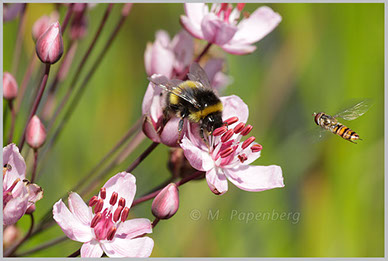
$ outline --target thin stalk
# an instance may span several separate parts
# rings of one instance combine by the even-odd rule
[[[11,248],[6,251],[4,255],[5,257],[9,257],[13,256],[13,255],[18,248],[29,238],[33,229],[34,225],[34,218],[32,212],[30,215],[29,213],[31,220],[31,224],[29,229],[27,233],[23,239],[21,239],[21,241]]]
[[[156,228],[154,227],[159,223],[160,219],[159,218],[155,218],[153,222],[152,223],[152,228]]]
[[[16,76],[16,72],[18,71],[18,66],[20,61],[21,51],[25,26],[26,17],[26,13],[27,3],[25,3],[21,12],[18,27],[18,31],[13,56],[12,71],[12,75]]]
[[[135,160],[126,170],[126,172],[132,172],[147,156],[160,144],[156,142],[153,142],[139,157],[135,159]]]
[[[12,142],[14,130],[16,116],[16,112],[13,104],[13,100],[10,100],[8,103],[9,108],[11,113],[11,124],[9,132],[8,144],[10,144]]]
[[[63,35],[67,27],[67,25],[68,25],[73,11],[74,3],[71,3],[69,6],[64,19],[61,26],[62,34]]]
[[[42,79],[41,84],[39,88],[38,93],[34,102],[32,109],[25,125],[25,127],[22,135],[21,140],[19,144],[19,150],[22,151],[23,146],[25,142],[25,137],[27,126],[30,120],[36,112],[37,110],[42,97],[46,86],[50,70],[51,65],[49,64],[45,64],[45,72]]]
[[[42,244],[30,250],[20,253],[21,254],[16,253],[15,256],[27,256],[31,254],[39,251],[50,247],[55,245],[68,239],[68,237],[66,236],[62,236]]]
[[[34,160],[32,173],[31,178],[31,183],[34,183],[35,178],[36,174],[37,165],[38,157],[38,150],[36,149],[34,149]]]

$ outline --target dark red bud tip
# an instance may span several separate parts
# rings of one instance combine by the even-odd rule
[[[235,135],[236,134],[242,131],[245,126],[246,125],[242,122],[239,123],[239,124],[235,126],[234,131]]]
[[[241,135],[245,136],[249,134],[253,128],[253,127],[252,125],[248,125],[241,131]]]
[[[107,198],[106,197],[106,188],[102,187],[100,190],[100,197],[103,199]]]
[[[96,214],[93,218],[91,222],[91,228],[94,228],[101,219],[102,215],[100,212]]]
[[[104,203],[103,199],[99,199],[94,209],[95,214],[96,213],[101,211],[103,207],[103,203]]]
[[[121,219],[122,223],[123,222],[127,219],[129,212],[129,208],[127,207],[125,207],[122,212]]]
[[[237,9],[240,11],[242,11],[243,7],[244,9],[245,3],[238,3],[237,5]]]
[[[121,197],[119,200],[118,205],[123,207],[124,209],[126,202],[126,200],[125,199]]]
[[[113,226],[108,230],[107,235],[107,240],[112,240],[114,237],[116,233],[117,229],[115,226]]]
[[[110,199],[109,203],[112,205],[115,205],[117,201],[118,197],[118,193],[117,192],[113,192]]]
[[[245,162],[248,158],[247,158],[246,154],[241,154],[243,155],[238,155],[238,157],[241,163]]]
[[[220,127],[214,130],[213,132],[213,136],[219,136],[223,134],[228,130],[226,126],[221,126],[223,127]]]
[[[93,196],[90,200],[89,202],[89,206],[92,207],[97,204],[98,200],[98,197],[97,196]]]
[[[231,155],[235,150],[231,147],[228,148],[220,152],[220,154],[221,158],[225,158]]]
[[[249,138],[243,142],[242,147],[242,149],[245,149],[255,141],[255,137],[251,137]]]
[[[239,120],[238,117],[232,117],[224,121],[224,124],[230,125],[235,123]]]
[[[231,130],[228,130],[225,134],[221,136],[221,142],[225,142],[227,141],[232,137],[234,132],[233,133],[233,129],[229,129]]]
[[[120,216],[122,212],[123,208],[123,207],[119,205],[115,211],[113,217],[113,221],[116,222],[120,219]]]
[[[260,152],[262,149],[262,145],[258,144],[255,144],[251,146],[251,151],[255,153],[256,152]]]

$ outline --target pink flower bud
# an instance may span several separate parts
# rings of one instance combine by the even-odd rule
[[[44,126],[38,117],[39,116],[34,115],[28,124],[26,132],[26,141],[31,148],[37,149],[42,146],[45,141],[46,137],[46,131]]]
[[[179,197],[178,188],[176,184],[175,183],[171,183],[168,185],[157,195],[152,203],[152,212],[154,216],[160,219],[168,219],[172,217],[177,211],[179,207]]]
[[[3,97],[8,100],[12,100],[12,99],[16,98],[18,90],[18,85],[15,79],[10,73],[6,72],[4,72],[3,79]]]
[[[57,20],[58,20],[59,16],[57,12],[55,11],[49,16],[45,15],[41,17],[37,20],[35,22],[33,25],[32,30],[32,36],[35,42],[47,29],[48,29],[51,24]]]
[[[14,225],[10,225],[5,228],[3,232],[3,246],[6,247],[7,247],[17,242],[18,238],[22,235],[20,229],[19,229]]]
[[[63,53],[63,42],[62,38],[60,25],[58,21],[52,24],[51,24],[49,28],[38,38],[36,45],[36,51],[39,58],[43,63],[53,64],[57,62],[61,57]]]
[[[26,214],[30,214],[34,212],[36,208],[35,204],[32,204],[31,206],[27,208],[26,213]]]

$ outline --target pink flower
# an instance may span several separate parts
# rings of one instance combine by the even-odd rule
[[[44,63],[53,64],[57,62],[61,57],[63,53],[63,42],[60,25],[58,21],[49,26],[45,32],[39,37],[36,43],[36,52],[40,60]]]
[[[4,163],[3,172],[3,225],[10,225],[14,224],[25,214],[27,209],[34,205],[36,201],[40,200],[43,196],[43,192],[41,188],[35,184],[29,183],[25,178],[26,164],[16,145],[14,144],[10,144],[3,148],[3,165]]]
[[[154,43],[148,43],[144,54],[145,66],[148,77],[154,74],[161,74],[170,79],[174,75],[178,74],[184,70],[192,61],[194,50],[194,44],[193,39],[187,32],[183,31],[179,32],[171,41],[167,32],[163,30],[160,30],[156,32]]]
[[[185,29],[196,38],[203,39],[211,43],[218,45],[228,53],[240,55],[251,53],[257,48],[252,44],[259,41],[274,29],[281,22],[281,16],[268,7],[264,6],[257,9],[247,18],[243,18],[239,23],[240,14],[245,4],[237,4],[237,7],[233,9],[232,5],[224,3],[223,4],[217,3],[212,4],[210,11],[208,6],[204,3],[185,3],[185,10],[186,16],[181,16],[180,20]]]
[[[8,73],[9,72],[4,72],[3,77],[3,97],[8,100],[12,100],[15,98],[16,98],[18,91],[18,85],[15,79],[12,74]]]
[[[133,201],[136,190],[135,177],[129,173],[121,172],[109,179],[101,189],[98,196],[93,196],[89,202],[89,206],[85,204],[81,197],[77,193],[71,192],[68,199],[69,210],[61,199],[53,206],[53,215],[55,220],[64,232],[70,239],[84,243],[81,248],[81,257],[101,257],[104,251],[110,257],[147,257],[151,254],[154,243],[152,239],[148,237],[139,237],[147,233],[152,233],[152,226],[150,220],[141,218],[137,219],[127,220],[129,209]],[[94,211],[91,209],[94,205]]]
[[[26,133],[26,141],[31,148],[36,149],[40,148],[44,143],[46,139],[46,131],[44,126],[37,115],[34,115],[29,122],[27,126]]]
[[[226,126],[216,129],[209,138],[210,147],[207,147],[198,135],[198,129],[194,129],[190,131],[183,137],[181,145],[186,157],[193,167],[199,170],[206,172],[206,179],[211,190],[216,194],[224,194],[228,189],[228,180],[241,189],[248,191],[261,191],[284,186],[281,167],[275,165],[267,166],[253,166],[249,165],[259,157],[262,146],[254,142],[255,138],[251,137],[242,142],[239,140],[248,135],[252,128],[252,125],[245,125],[248,115],[248,107],[238,96],[228,96],[220,98],[224,106],[223,117],[224,121],[231,118],[232,116],[236,116],[240,119],[240,123],[234,123],[237,118],[227,127]]]

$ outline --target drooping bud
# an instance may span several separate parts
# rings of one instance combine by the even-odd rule
[[[172,217],[177,211],[179,207],[179,197],[178,188],[176,184],[175,183],[171,183],[168,185],[157,195],[152,203],[152,212],[154,216],[160,219],[168,219]]]
[[[3,77],[3,97],[8,100],[12,100],[15,98],[16,98],[18,90],[18,85],[14,77],[10,73],[6,72],[4,72]]]
[[[38,39],[36,43],[36,52],[40,60],[44,63],[53,64],[57,62],[61,57],[63,53],[63,42],[60,25],[58,21],[49,26],[49,27]]]
[[[38,117],[38,116],[34,115],[29,122],[27,127],[26,134],[26,141],[30,147],[34,149],[38,149],[40,147],[44,144],[46,137],[46,131],[44,126]]]

